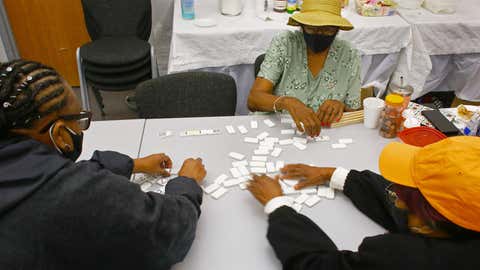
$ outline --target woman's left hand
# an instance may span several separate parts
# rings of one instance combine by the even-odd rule
[[[156,154],[134,160],[134,168],[133,173],[144,173],[155,176],[159,175],[165,177],[170,176],[170,173],[165,169],[172,168],[172,160],[166,154],[160,153],[162,154]]]
[[[317,112],[317,116],[320,121],[322,124],[322,126],[329,126],[333,123],[339,121],[343,115],[346,106],[343,102],[336,100],[326,100],[319,108]]]
[[[265,175],[252,175],[253,179],[250,182],[248,188],[251,193],[262,205],[266,205],[272,198],[283,196],[283,192],[279,182],[279,176],[277,176],[273,179]]]

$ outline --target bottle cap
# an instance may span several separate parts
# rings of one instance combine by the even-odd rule
[[[396,105],[402,105],[404,101],[404,98],[401,96],[393,94],[389,94],[388,96],[387,94],[386,101],[387,103],[395,106]]]

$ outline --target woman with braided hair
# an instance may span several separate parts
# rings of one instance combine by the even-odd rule
[[[202,191],[199,186],[206,174],[201,159],[189,159],[184,162],[178,178],[170,181],[166,187],[166,195],[142,192],[137,185],[128,180],[133,172],[168,175],[166,169],[172,167],[172,161],[167,155],[159,154],[134,160],[127,156],[114,152],[95,152],[91,160],[74,163],[82,149],[83,130],[88,129],[92,113],[81,110],[78,100],[70,87],[54,69],[32,61],[17,60],[0,65],[0,269],[167,269],[184,258],[194,238],[202,200]]]

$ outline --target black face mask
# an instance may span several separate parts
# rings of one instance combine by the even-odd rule
[[[309,34],[304,32],[304,39],[306,43],[308,48],[309,48],[315,53],[323,52],[324,51],[330,47],[334,40],[336,36],[336,34],[331,36],[327,35],[315,34]]]
[[[66,129],[69,133],[72,139],[73,145],[73,150],[69,152],[63,152],[57,145],[54,139],[53,138],[53,129],[55,125],[54,123],[50,128],[49,133],[50,133],[50,137],[57,151],[65,157],[75,162],[81,154],[83,145],[83,133],[77,134],[72,130],[70,128],[66,127]]]

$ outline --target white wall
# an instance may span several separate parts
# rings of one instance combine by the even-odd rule
[[[153,23],[152,28],[152,34],[151,38],[156,47],[155,47],[159,69],[160,74],[166,74],[168,66],[168,61],[171,37],[172,30],[173,12],[174,1],[181,1],[179,0],[152,0],[152,19]]]

